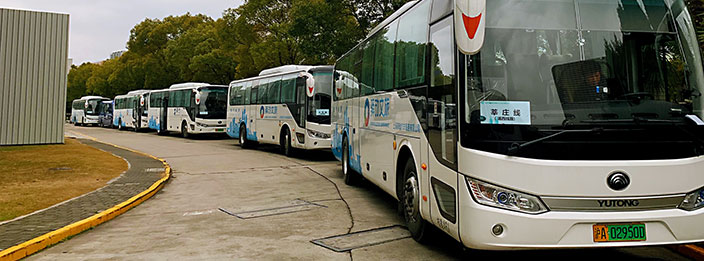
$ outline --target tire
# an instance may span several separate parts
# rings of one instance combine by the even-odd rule
[[[351,167],[349,162],[350,160],[349,150],[347,138],[343,138],[342,159],[342,168],[344,180],[344,183],[347,185],[353,186],[358,184],[360,180],[360,174],[356,173]]]
[[[189,138],[190,136],[188,132],[187,125],[186,121],[182,122],[181,129],[181,136],[184,138]]]
[[[418,177],[414,161],[412,159],[408,159],[405,165],[403,174],[404,182],[400,200],[399,203],[406,225],[412,236],[418,243],[426,243],[430,237],[430,224],[421,217],[419,208],[420,204],[420,187],[418,181]]]
[[[240,126],[239,139],[240,147],[244,149],[246,149],[250,148],[250,141],[247,140],[246,135],[246,129],[244,125],[242,125]]]
[[[123,128],[121,120],[120,118],[118,121],[117,129],[121,131],[125,130],[124,129],[124,126]]]
[[[281,143],[280,144],[281,153],[288,157],[291,157],[294,149],[291,146],[291,137],[290,130],[286,129],[282,137]]]

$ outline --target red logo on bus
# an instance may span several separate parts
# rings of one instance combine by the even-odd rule
[[[467,32],[468,36],[470,39],[474,39],[478,30],[481,19],[482,14],[480,13],[478,16],[474,17],[470,17],[468,16],[463,13],[462,16],[466,32]]]

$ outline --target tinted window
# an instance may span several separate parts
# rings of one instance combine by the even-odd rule
[[[284,103],[295,103],[296,91],[296,77],[298,77],[294,74],[290,74],[292,75],[287,75],[283,76],[282,80],[281,91],[281,102]]]
[[[375,39],[379,37],[377,35],[366,42],[361,46],[361,50],[363,57],[361,79],[361,95],[373,94],[375,90],[373,85],[374,67],[374,58],[376,42]]]
[[[397,22],[394,22],[388,27],[380,31],[380,35],[376,40],[376,50],[374,70],[374,88],[378,91],[388,91],[393,89],[394,69],[394,52],[395,48],[394,43],[396,40]]]
[[[280,103],[281,97],[280,98],[281,81],[281,77],[277,77],[272,79],[271,78],[269,85],[267,93],[267,103],[273,104]]]
[[[428,34],[428,23],[430,7],[430,1],[425,1],[403,16],[400,21],[398,31],[398,38],[396,44],[396,87],[402,88],[421,84],[425,82],[425,64],[426,46]]]

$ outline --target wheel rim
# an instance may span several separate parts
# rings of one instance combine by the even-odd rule
[[[418,204],[419,206],[418,197],[418,186],[416,178],[414,172],[410,172],[408,178],[405,183],[404,190],[404,209],[407,220],[410,223],[416,223],[417,221],[416,217],[418,212]]]

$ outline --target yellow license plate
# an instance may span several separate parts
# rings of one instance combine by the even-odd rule
[[[616,223],[614,224],[597,224],[593,225],[593,240],[598,243],[613,242],[623,242],[646,241],[646,229],[644,223]]]

